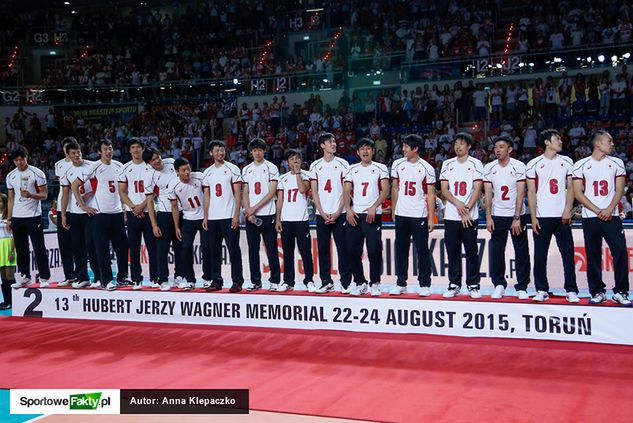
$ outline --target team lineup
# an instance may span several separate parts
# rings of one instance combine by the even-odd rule
[[[608,301],[601,270],[603,239],[610,248],[614,269],[613,302],[630,307],[627,247],[617,204],[623,194],[626,172],[622,160],[611,156],[614,141],[607,131],[596,131],[591,137],[592,155],[575,163],[559,153],[563,145],[558,131],[544,130],[540,141],[545,153],[526,164],[510,157],[513,143],[509,137],[498,137],[493,145],[497,160],[485,165],[469,154],[473,141],[468,133],[457,134],[453,144],[455,157],[444,161],[437,182],[434,168],[419,156],[424,144],[418,135],[407,135],[403,142],[403,157],[393,162],[391,170],[374,160],[374,142],[365,138],[358,141],[359,163],[351,165],[335,155],[337,147],[334,135],[324,132],[317,141],[324,155],[303,171],[301,152],[290,149],[285,156],[290,170],[281,176],[276,165],[265,159],[266,141],[255,137],[247,146],[254,160],[242,169],[225,160],[226,146],[218,140],[209,144],[213,164],[203,172],[194,172],[186,159],[161,158],[161,152],[133,138],[128,144],[132,160],[125,164],[113,160],[113,145],[108,139],[99,142],[100,160],[84,161],[79,143],[71,136],[62,143],[66,157],[55,164],[55,173],[60,182],[58,240],[65,279],[56,286],[113,290],[131,282],[133,289],[142,289],[141,245],[144,240],[149,258],[149,279],[153,288],[192,290],[200,277],[207,292],[220,291],[225,284],[221,273],[223,241],[230,257],[230,293],[242,292],[244,283],[242,253],[240,246],[240,213],[244,214],[251,284],[243,288],[253,291],[262,289],[261,244],[263,240],[268,261],[270,291],[285,292],[294,289],[296,278],[294,254],[297,247],[303,263],[303,283],[312,294],[335,291],[331,262],[332,240],[336,246],[341,294],[381,296],[382,252],[382,205],[390,193],[395,224],[395,271],[398,282],[388,291],[390,295],[406,294],[411,243],[415,248],[419,296],[431,296],[431,271],[428,235],[435,227],[436,185],[445,204],[444,223],[449,285],[442,297],[451,298],[460,294],[464,280],[470,298],[481,298],[477,237],[480,196],[484,197],[487,230],[491,233],[491,277],[494,287],[491,298],[503,298],[507,285],[504,254],[509,235],[512,241],[517,268],[516,295],[519,300],[548,301],[547,255],[554,236],[563,261],[565,298],[572,303],[579,303],[571,226],[573,201],[582,206],[582,225],[587,253],[587,278],[592,305]],[[29,238],[39,273],[39,288],[51,287],[41,216],[41,201],[48,197],[46,177],[41,170],[28,164],[28,152],[21,146],[9,155],[16,168],[7,175],[8,199],[2,218],[6,220],[5,235],[13,238],[18,275],[15,279],[2,273],[3,290],[35,285],[30,270]],[[320,285],[315,282],[308,208],[309,195],[315,204]],[[202,253],[202,275],[194,274],[194,239],[198,234]],[[527,224],[533,230],[534,250],[530,255]],[[283,273],[277,250],[278,235],[283,249]],[[363,267],[363,247],[370,266],[367,279]],[[173,250],[175,267],[171,276],[167,258]],[[533,273],[536,296],[527,294]],[[116,258],[116,277],[112,271],[111,248]],[[462,246],[466,257],[465,278],[462,269]],[[91,282],[88,264],[94,276]]]

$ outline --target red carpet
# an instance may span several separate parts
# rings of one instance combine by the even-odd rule
[[[423,335],[350,334],[337,332],[217,328],[186,325],[165,325],[31,319],[0,317],[0,338],[3,342],[0,358],[0,387],[21,388],[250,388],[252,409],[384,421],[593,421],[614,422],[624,420],[633,374],[633,347],[538,341],[453,338]]]

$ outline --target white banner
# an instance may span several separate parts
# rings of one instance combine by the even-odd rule
[[[10,414],[120,414],[120,391],[116,389],[10,389]]]
[[[430,234],[429,241],[431,256],[432,283],[434,287],[445,287],[448,283],[448,261],[444,244],[444,229],[438,228]],[[382,283],[396,283],[394,253],[395,231],[392,226],[384,226],[383,231],[383,272]],[[573,228],[577,283],[581,290],[587,290],[586,267],[587,263],[582,228]],[[489,274],[490,264],[490,234],[484,229],[480,228],[478,232],[478,246],[481,265],[480,271],[482,288],[493,288]],[[552,239],[547,262],[550,287],[553,291],[564,288],[562,260],[554,238]],[[46,233],[46,242],[53,281],[60,281],[64,279],[56,233]],[[508,239],[505,256],[506,266],[506,278],[510,288],[516,280],[516,269],[512,241]],[[613,280],[613,264],[609,248],[604,243],[602,265],[604,282],[610,287]],[[248,252],[245,232],[242,230],[240,241],[244,274],[245,279],[249,281]],[[319,281],[318,255],[316,230],[312,228],[312,252],[315,271],[315,280]],[[197,238],[194,247],[194,267],[198,277],[202,276],[202,254]],[[414,262],[413,249],[410,249],[408,284],[417,286],[417,267]],[[226,246],[223,244],[222,253],[222,274],[227,282],[230,278],[230,262]],[[633,269],[633,230],[625,229],[628,248],[629,270]],[[263,272],[263,279],[266,280],[269,273],[268,263],[263,243],[259,251]],[[298,251],[295,251],[295,267],[297,275],[297,282],[303,280],[304,270]],[[144,276],[148,278],[149,273],[147,249],[143,243],[141,258]],[[335,281],[339,280],[337,253],[332,253],[332,274]],[[529,240],[530,254],[533,266],[533,237],[530,229]],[[280,239],[278,239],[278,255],[283,269],[283,256]],[[170,251],[169,259],[171,271],[173,271],[174,256]],[[369,274],[368,261],[364,259],[365,275]],[[34,271],[36,267],[33,253],[31,256],[31,265]],[[117,268],[113,260],[113,270]],[[465,275],[465,260],[463,260],[464,271]],[[332,242],[334,251],[336,246]]]
[[[335,330],[362,332],[430,334],[454,336],[537,339],[633,345],[633,332],[630,327],[633,309],[619,307],[498,302],[400,298],[385,298],[274,294],[215,294],[191,292],[167,292],[122,290],[110,292],[100,290],[30,289],[15,291],[13,301],[13,316],[197,324],[294,329]]]

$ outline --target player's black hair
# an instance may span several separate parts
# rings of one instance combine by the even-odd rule
[[[419,135],[413,134],[409,134],[404,138],[403,143],[407,145],[413,150],[417,149],[418,153],[421,153],[423,148],[423,143],[422,139]]]
[[[334,140],[335,140],[335,138],[333,134],[328,132],[324,132],[319,136],[318,141],[318,145],[320,148],[322,144],[331,139]]]
[[[155,154],[160,156],[160,153],[156,148],[150,147],[146,147],[143,152],[142,158],[145,163],[149,164],[152,160]]]
[[[454,142],[455,142],[460,139],[461,139],[467,143],[468,145],[472,146],[474,142],[473,139],[473,137],[468,133],[464,132],[460,132],[455,135]]]
[[[9,156],[10,160],[12,161],[18,158],[22,158],[26,159],[28,156],[28,150],[23,146],[19,146],[12,150]]]
[[[134,137],[128,141],[128,148],[130,148],[134,145],[140,145],[142,149],[143,148],[145,147],[143,141],[138,138]]]
[[[284,159],[287,160],[295,156],[299,156],[301,159],[302,155],[301,152],[299,150],[295,149],[288,149],[284,156]]]
[[[249,142],[248,147],[248,151],[250,152],[254,149],[259,149],[266,150],[267,143],[262,139],[260,138],[254,138]]]
[[[174,167],[176,171],[179,171],[180,167],[187,165],[189,165],[189,161],[187,159],[180,157],[174,161]]]
[[[366,138],[362,138],[358,141],[357,148],[359,151],[362,146],[368,146],[372,148],[373,149],[375,149],[375,144],[372,139]]]
[[[80,146],[78,142],[73,137],[69,137],[64,141],[63,148],[65,153],[67,153],[71,150],[80,150]],[[67,139],[70,138],[70,140]]]
[[[544,129],[546,130],[542,131],[539,137],[539,146],[544,149],[545,147],[545,141],[551,141],[552,137],[555,136],[560,136],[560,132],[554,129]]]
[[[512,140],[509,136],[503,135],[496,137],[496,139],[494,141],[495,146],[497,142],[505,142],[509,147],[513,147],[514,145],[513,141]]]
[[[69,136],[67,137],[65,137],[62,142],[62,149],[66,155],[67,154],[69,147],[68,149],[68,144],[73,143],[78,144],[78,143],[75,137]]]
[[[610,136],[609,132],[605,130],[601,129],[599,129],[593,132],[592,132],[589,138],[589,141],[593,148],[594,146],[595,148],[595,142],[605,135]]]
[[[98,149],[100,152],[103,145],[109,146],[112,146],[112,142],[108,139],[101,139],[98,143]]]
[[[212,150],[216,147],[219,147],[226,148],[226,145],[223,141],[219,140],[214,140],[210,142],[209,147],[209,151],[214,151]]]

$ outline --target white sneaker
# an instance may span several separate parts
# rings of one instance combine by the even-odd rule
[[[33,287],[37,284],[36,280],[27,279],[26,282],[26,286],[29,287]],[[43,280],[43,281],[48,282],[48,280],[44,279]],[[42,281],[42,280],[43,279],[39,280]]]
[[[314,283],[315,282],[308,282],[307,285],[307,291],[310,293],[316,293],[317,291],[317,289]]]
[[[603,303],[607,301],[607,297],[605,293],[604,292],[600,292],[596,294],[589,300],[590,305],[591,304],[599,304]]]
[[[68,279],[63,281],[57,284],[57,287],[64,287],[72,285],[74,282]]]
[[[352,296],[358,296],[363,295],[368,293],[368,288],[367,283],[364,283],[360,285],[357,285],[353,288],[349,294]]]
[[[328,283],[324,285],[323,285],[315,291],[317,292],[315,293],[326,293],[334,291],[334,286],[332,283]]]
[[[430,287],[424,286],[425,287],[421,287],[419,291],[419,296],[423,297],[427,297],[431,295],[431,291]]]
[[[629,307],[632,306],[632,303],[630,299],[629,301],[628,294],[624,292],[620,292],[613,295],[611,300],[614,302],[623,306]]]
[[[39,283],[39,287],[42,288],[48,288],[50,287],[50,283],[48,279],[40,279]]]
[[[481,294],[479,289],[477,288],[470,288],[468,289],[470,297],[473,299],[478,299],[482,298],[482,294]]]
[[[577,293],[573,292],[568,292],[566,295],[566,300],[571,303],[579,303],[580,301],[579,297],[578,297]]]
[[[269,289],[269,291],[274,292],[278,290],[279,286],[279,284],[275,283],[271,283]]]
[[[186,281],[183,277],[179,276],[174,279],[174,286],[178,286],[182,281],[186,282]]]
[[[133,290],[141,290],[142,288],[142,282],[135,282],[133,286]]]
[[[210,288],[212,283],[212,281],[210,281],[204,280],[203,283],[203,288],[206,289]]]
[[[161,291],[170,291],[171,287],[168,281],[161,283],[160,288]]]
[[[181,289],[186,290],[190,290],[193,288],[193,284],[185,280],[180,280],[182,281],[178,284],[178,288]]]
[[[370,288],[370,292],[371,296],[381,296],[382,293],[380,283],[373,283]]]
[[[76,289],[79,289],[84,288],[90,285],[90,282],[88,281],[77,281],[72,283],[72,287]]]
[[[26,280],[18,281],[17,280],[10,286],[14,289],[18,289],[23,287],[27,285],[25,281]]]
[[[92,289],[100,289],[102,288],[102,284],[98,280],[89,284],[89,288]]]
[[[161,285],[155,281],[153,281],[151,285],[151,288],[157,289],[160,288]]]
[[[354,288],[353,284],[349,283],[351,284],[346,288],[342,287],[341,290],[341,294],[351,294],[351,293]]]
[[[390,289],[389,294],[390,295],[395,296],[400,295],[406,293],[406,288],[405,286],[395,285]]]
[[[516,292],[517,295],[517,299],[522,300],[529,300],[530,298],[529,294],[524,290],[520,290]]]
[[[505,288],[501,285],[497,285],[494,290],[494,291],[491,296],[492,299],[500,299],[504,296],[505,290]]]
[[[276,288],[276,292],[283,292],[292,291],[294,288],[291,286],[285,283],[282,283]]]
[[[537,291],[536,295],[531,299],[534,301],[539,302],[543,302],[549,300],[549,296],[548,292],[544,291]]]
[[[112,281],[106,285],[105,289],[108,291],[112,291],[116,290],[117,286],[117,285],[116,281]]]
[[[443,297],[446,298],[452,298],[458,296],[460,293],[461,288],[459,286],[452,284],[450,284],[447,290],[443,293]]]

